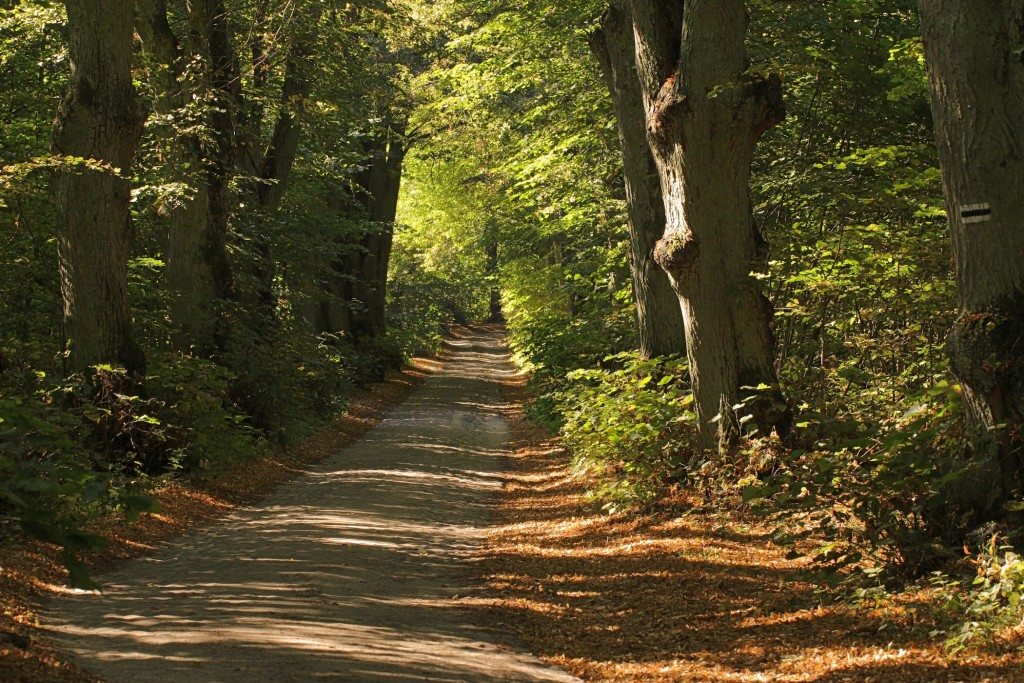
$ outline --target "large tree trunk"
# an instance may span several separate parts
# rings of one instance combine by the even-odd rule
[[[240,161],[237,117],[242,106],[241,76],[231,36],[228,12],[224,0],[192,0],[190,4],[191,35],[196,51],[205,64],[212,103],[206,119],[212,142],[204,153],[204,169],[208,190],[207,232],[203,254],[210,266],[215,289],[225,302],[229,299],[244,304],[245,287],[240,285],[230,258],[228,248],[233,212],[239,202],[234,187]],[[229,333],[225,329],[218,340],[223,346]],[[242,211],[252,213],[253,206],[243,206]]]
[[[371,139],[367,145],[367,167],[356,177],[356,199],[364,213],[369,226],[360,241],[360,246],[353,252],[347,272],[351,275],[351,332],[357,338],[367,339],[382,336],[386,330],[386,287],[400,187],[402,167],[406,150],[401,133],[393,131],[380,137]]]
[[[371,287],[369,303],[370,317],[375,336],[383,336],[386,331],[386,298],[388,275],[392,250],[404,159],[406,153],[405,144],[400,134],[392,130],[381,174],[376,184],[371,219],[380,226],[371,260],[374,268],[367,273],[371,278]]]
[[[260,126],[263,115],[261,107],[249,104],[245,118],[247,122],[238,141],[238,159],[240,171],[255,180],[244,192],[242,203],[247,208],[246,227],[251,248],[250,283],[243,293],[243,304],[257,326],[274,319],[277,303],[273,287],[276,274],[270,238],[266,232],[268,221],[279,208],[284,197],[294,164],[298,156],[301,134],[301,119],[311,88],[311,60],[314,36],[310,29],[295,38],[286,56],[284,77],[278,104],[279,110],[269,143],[261,147]],[[254,49],[255,76],[258,85],[267,79],[263,71],[266,59],[258,40]],[[320,10],[314,7],[309,10],[314,26]]]
[[[622,152],[630,246],[630,265],[641,353],[645,357],[685,353],[685,335],[680,303],[665,272],[654,260],[654,246],[665,232],[665,216],[658,170],[647,141],[643,98],[636,70],[633,24],[624,0],[616,0],[608,9],[602,19],[600,28],[591,35],[591,48],[599,63],[614,104]]]
[[[644,93],[648,136],[660,175],[666,215],[666,231],[655,250],[656,258],[669,275],[682,305],[691,377],[700,425],[701,445],[723,447],[735,441],[743,413],[751,415],[762,432],[788,429],[789,413],[781,396],[774,367],[774,341],[770,328],[772,308],[752,274],[765,259],[766,246],[754,225],[749,190],[750,167],[754,148],[763,133],[784,117],[779,79],[748,74],[745,41],[747,19],[744,0],[631,0],[635,29],[638,72]],[[735,407],[756,394],[739,412]]]
[[[169,242],[169,265],[178,262],[170,268],[171,283],[181,291],[179,319],[195,310],[202,317],[197,321],[185,324],[191,326],[195,344],[200,352],[219,352],[225,347],[227,334],[226,306],[235,296],[235,282],[228,251],[228,240],[234,197],[232,186],[235,172],[234,117],[239,78],[231,47],[227,11],[223,0],[193,0],[190,5],[190,48],[204,66],[203,78],[211,96],[206,125],[213,143],[194,142],[194,151],[201,161],[202,184],[196,200],[203,208],[201,223],[192,226],[198,228]]]
[[[68,168],[55,173],[54,190],[58,213],[59,247],[66,334],[70,342],[70,366],[77,371],[99,363],[119,363],[135,373],[144,373],[145,356],[133,339],[127,297],[127,265],[133,233],[130,214],[130,187],[125,177],[142,131],[144,116],[132,82],[131,66],[133,27],[133,2],[129,0],[66,0],[71,76],[67,96],[59,108],[54,126],[53,149],[56,154],[81,158],[104,165],[106,169]]]
[[[348,262],[346,258],[335,258],[327,265],[326,271],[319,281],[319,292],[312,306],[311,320],[316,334],[349,335],[352,328],[350,304],[351,294],[344,269]]]
[[[1004,496],[1021,484],[1024,435],[1024,171],[1024,67],[1020,50],[1024,37],[1024,5],[1003,0],[919,0],[936,131],[956,268],[959,316],[948,336],[948,351],[954,372],[963,385],[964,397],[973,421],[1002,444],[1001,476],[993,476],[992,483]]]
[[[352,297],[351,286],[351,269],[355,267],[352,251],[362,249],[355,238],[349,239],[339,236],[333,236],[330,242],[330,248],[321,265],[322,269],[317,278],[317,291],[310,306],[310,320],[317,334],[326,334],[343,336],[352,335],[352,314],[349,303]],[[346,190],[334,191],[326,200],[326,204],[340,223],[347,223],[346,219],[354,210],[351,193]]]
[[[226,245],[229,214],[231,168],[231,145],[221,143],[208,150],[195,135],[172,141],[172,179],[189,187],[189,194],[179,199],[166,213],[168,227],[166,281],[172,296],[169,306],[169,316],[175,331],[172,343],[180,351],[209,356],[223,350],[226,327],[223,316],[225,304],[233,295],[233,283]],[[215,25],[219,6],[206,2],[194,2],[190,9],[191,28],[187,50],[183,50],[168,21],[166,0],[142,0],[138,5],[138,28],[146,48],[152,55],[161,92],[156,107],[161,114],[171,116],[188,106],[192,91],[184,76],[185,63],[197,60],[206,67],[200,79],[201,87],[212,87],[212,82],[224,83],[225,77],[215,71],[210,47],[212,34],[220,29]],[[221,90],[213,90],[215,105],[208,114],[210,130],[218,140],[230,140],[232,129],[230,113]]]

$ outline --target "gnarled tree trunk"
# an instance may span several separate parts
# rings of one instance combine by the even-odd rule
[[[85,159],[105,165],[104,171],[92,168],[63,168],[55,174],[53,187],[58,213],[59,247],[66,336],[70,339],[70,366],[77,371],[99,363],[118,363],[135,373],[144,373],[146,357],[133,339],[127,296],[127,265],[133,233],[130,212],[130,187],[125,177],[142,131],[144,116],[132,82],[133,1],[129,0],[66,0],[71,76],[67,95],[59,109],[54,126],[53,150],[56,154]]]
[[[766,246],[754,225],[749,190],[750,167],[755,146],[764,132],[784,117],[779,78],[749,75],[745,42],[747,20],[744,0],[631,0],[636,42],[637,65],[645,101],[648,137],[660,175],[666,215],[666,232],[655,249],[655,257],[669,275],[683,308],[688,356],[703,447],[727,446],[737,438],[741,416],[734,407],[756,393],[743,409],[764,432],[788,429],[789,414],[779,391],[774,365],[774,341],[770,327],[772,308],[752,274],[766,258]]]
[[[590,43],[592,51],[599,63],[614,104],[622,153],[630,245],[630,267],[641,353],[646,357],[685,353],[685,335],[680,303],[665,272],[654,260],[654,246],[665,232],[665,216],[658,170],[647,142],[643,98],[636,70],[633,25],[625,0],[618,0],[612,3],[602,18],[600,28],[592,34]]]
[[[1022,483],[1022,447],[1024,443],[1024,193],[1024,64],[1020,52],[1024,39],[1024,5],[997,0],[919,0],[940,162],[943,175],[956,270],[959,316],[948,336],[948,352],[954,372],[962,383],[966,404],[975,423],[997,439],[1001,446],[1001,472],[991,479],[994,504]]]

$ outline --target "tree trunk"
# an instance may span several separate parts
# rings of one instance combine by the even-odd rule
[[[284,78],[278,105],[279,111],[270,140],[263,152],[259,152],[261,108],[251,106],[247,116],[249,122],[239,140],[237,148],[240,169],[243,174],[255,178],[255,182],[247,189],[242,204],[248,206],[247,225],[251,247],[251,279],[244,298],[244,306],[257,324],[274,319],[277,302],[273,289],[275,268],[270,239],[266,233],[267,221],[280,207],[298,154],[301,137],[301,119],[311,88],[310,74],[313,34],[309,32],[296,37],[286,56]],[[254,60],[258,83],[266,80],[266,74],[261,73],[267,60],[260,56],[261,48],[255,47]],[[311,8],[313,24],[319,16],[319,9]]]
[[[232,161],[230,157],[231,146],[220,144],[213,150],[207,150],[195,135],[172,141],[172,180],[187,185],[191,194],[178,200],[166,213],[168,226],[166,280],[172,296],[169,306],[169,316],[174,328],[173,342],[176,350],[210,356],[224,349],[224,304],[233,297],[233,284],[226,246],[229,213],[228,208]],[[185,57],[179,41],[168,21],[166,0],[144,0],[138,3],[138,28],[144,44],[154,59],[162,92],[157,102],[157,110],[163,115],[173,115],[187,107],[191,91],[184,78]],[[209,3],[196,2],[191,6],[188,61],[198,60],[205,65],[200,87],[209,87],[217,78],[212,63],[210,44],[217,8]],[[223,94],[214,91],[215,101],[219,103],[209,114],[209,128],[219,139],[230,139],[232,128],[229,110],[224,108]]]
[[[133,233],[130,211],[130,187],[125,177],[142,132],[144,116],[132,82],[133,1],[129,0],[66,0],[71,76],[67,95],[58,111],[54,126],[53,153],[103,164],[107,168],[63,168],[55,174],[53,187],[58,213],[59,249],[66,334],[70,343],[70,366],[77,371],[99,363],[119,363],[133,373],[144,374],[146,357],[133,339],[127,296],[127,265]]]
[[[369,306],[375,335],[380,336],[386,333],[386,299],[388,276],[400,192],[402,171],[406,149],[400,134],[392,130],[382,174],[373,203],[372,219],[381,227],[373,257],[374,269],[372,273],[372,284]]]
[[[726,447],[736,441],[743,415],[750,415],[762,433],[788,430],[789,413],[782,398],[774,368],[774,341],[770,328],[772,307],[752,275],[766,259],[766,245],[754,226],[749,190],[750,168],[754,147],[764,132],[783,119],[784,113],[779,78],[748,74],[745,38],[747,21],[744,0],[687,0],[683,3],[660,0],[630,0],[635,24],[637,65],[644,97],[648,137],[660,175],[666,216],[666,231],[655,250],[655,257],[669,275],[682,306],[689,363],[703,447]]]
[[[488,322],[498,324],[505,322],[502,308],[500,287],[498,283],[499,257],[499,246],[494,229],[490,228],[486,249],[486,273],[491,282],[490,290],[489,313]]]
[[[406,150],[400,133],[392,131],[386,135],[368,141],[366,149],[367,167],[356,177],[356,199],[369,225],[351,259],[347,271],[351,276],[351,331],[356,338],[370,338],[382,336],[386,330],[386,287],[400,187],[402,166]]]
[[[680,303],[665,272],[654,260],[654,246],[665,232],[665,216],[658,170],[647,142],[644,103],[636,70],[633,25],[624,0],[616,0],[608,9],[602,19],[601,27],[591,35],[591,49],[599,63],[614,104],[622,153],[630,245],[630,265],[641,354],[646,357],[685,353],[685,335]]]
[[[287,56],[280,102],[281,109],[276,122],[268,148],[261,161],[260,177],[263,181],[258,188],[261,209],[265,212],[273,212],[280,206],[293,166],[298,154],[301,132],[300,117],[305,109],[305,101],[309,97],[311,85],[308,72],[311,67],[308,63],[310,48],[305,39],[297,39]]]
[[[354,261],[350,250],[362,248],[353,240],[338,236],[333,236],[330,243],[331,251],[325,255],[322,265],[323,270],[317,278],[318,295],[313,299],[312,306],[313,314],[311,318],[316,334],[351,335],[352,327],[351,312],[349,304],[352,296],[351,287],[351,269]],[[339,222],[347,223],[347,218],[353,211],[351,194],[346,191],[336,191],[325,199],[329,209]]]
[[[344,335],[351,333],[351,312],[348,304],[351,295],[345,281],[347,276],[342,272],[347,261],[343,259],[337,259],[328,264],[326,275],[321,279],[319,296],[314,303],[312,320],[315,332],[319,334]]]
[[[954,372],[962,384],[965,401],[973,421],[1001,443],[1001,476],[993,476],[992,485],[1003,490],[993,498],[1002,498],[1021,483],[1024,416],[1024,196],[1024,64],[1021,51],[1024,38],[1024,5],[997,0],[919,0],[935,125],[956,269],[959,316],[948,336],[948,352]]]

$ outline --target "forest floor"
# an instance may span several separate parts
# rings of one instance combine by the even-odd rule
[[[1010,634],[997,651],[951,654],[929,634],[938,625],[934,592],[923,590],[888,597],[872,605],[839,601],[827,575],[813,570],[804,559],[786,559],[786,550],[770,542],[771,531],[754,520],[702,509],[682,494],[646,513],[609,515],[586,496],[587,478],[572,469],[569,455],[547,431],[525,418],[520,407],[528,397],[521,381],[508,383],[515,468],[504,491],[500,524],[493,529],[483,572],[487,590],[467,599],[505,627],[542,659],[588,681],[662,681],[697,682],[742,681],[886,682],[1024,681],[1024,628]]]

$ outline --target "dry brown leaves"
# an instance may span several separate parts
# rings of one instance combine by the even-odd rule
[[[558,442],[517,413],[510,416],[516,440],[515,471],[505,491],[501,524],[494,529],[484,564],[487,588],[480,596],[462,601],[482,610],[540,657],[590,681],[1024,681],[1024,657],[1021,653],[950,656],[929,638],[927,596],[907,596],[878,610],[837,604],[818,597],[826,582],[801,560],[785,560],[784,552],[769,541],[767,531],[752,522],[684,509],[682,504],[641,516],[607,516],[585,498],[583,482],[573,475]],[[524,388],[512,385],[510,404],[521,405]]]
[[[259,499],[274,487],[303,472],[305,466],[322,460],[358,438],[381,421],[389,408],[401,402],[426,375],[436,371],[441,364],[437,360],[416,359],[411,366],[400,372],[390,372],[386,380],[354,393],[345,412],[299,447],[242,463],[211,481],[170,483],[155,491],[160,513],[144,514],[134,524],[113,516],[94,521],[90,529],[110,540],[107,550],[86,558],[92,572],[99,573],[129,559],[143,555],[164,543],[197,527],[215,522],[242,504]],[[0,548],[0,681],[23,682],[93,680],[69,663],[46,642],[36,639],[39,624],[32,607],[65,582],[66,574],[59,560],[59,549],[50,545],[26,541],[15,546]],[[3,637],[4,631],[29,638],[32,643],[26,650],[11,644]]]

